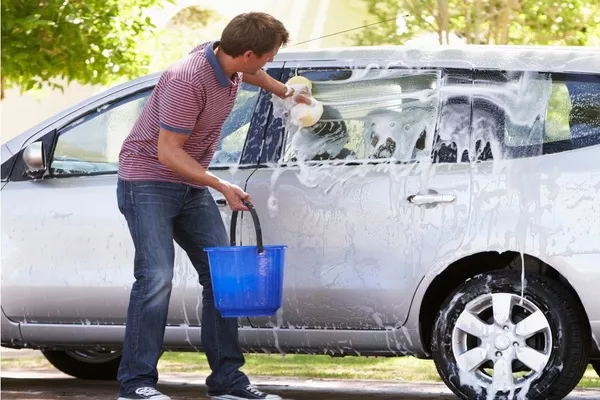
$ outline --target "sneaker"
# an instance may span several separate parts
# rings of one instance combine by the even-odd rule
[[[273,400],[282,400],[281,396],[270,394],[264,393],[253,386],[249,385],[244,388],[226,394],[215,396],[209,396],[213,400],[245,400],[250,399]]]
[[[170,397],[163,394],[154,388],[152,387],[142,387],[137,389],[131,394],[127,396],[123,396],[118,398],[118,400],[171,400]]]

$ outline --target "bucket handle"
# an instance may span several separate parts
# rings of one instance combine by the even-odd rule
[[[241,200],[251,213],[255,229],[257,241],[257,249],[259,254],[262,254],[264,249],[263,247],[262,232],[260,222],[258,216],[254,207],[251,203],[245,200]],[[233,211],[232,215],[230,231],[230,238],[231,246],[236,246],[236,227],[238,211]]]

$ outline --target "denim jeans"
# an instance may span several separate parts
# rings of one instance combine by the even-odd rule
[[[206,381],[210,394],[219,394],[244,387],[249,384],[248,378],[239,369],[245,361],[238,339],[237,318],[223,318],[215,307],[207,255],[204,247],[229,245],[227,233],[216,204],[208,189],[196,189],[183,184],[160,182],[119,180],[117,187],[118,206],[127,221],[135,249],[134,266],[135,281],[131,290],[121,364],[118,373],[120,385],[120,395],[127,395],[142,386],[155,387],[158,379],[157,364],[163,342],[174,272],[174,241],[185,251],[198,274],[200,283],[203,287],[202,300],[201,342],[212,372]]]

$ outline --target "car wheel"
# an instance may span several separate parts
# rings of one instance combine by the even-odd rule
[[[600,377],[600,361],[593,361],[595,362],[591,362],[591,364],[594,369],[599,377]]]
[[[42,353],[53,366],[62,372],[69,375],[80,379],[93,380],[116,380],[122,353],[113,351],[78,350],[66,351],[43,350]]]
[[[517,271],[502,270],[479,275],[467,281],[446,299],[437,317],[432,336],[432,355],[440,376],[451,390],[462,399],[562,399],[575,388],[587,368],[591,339],[585,316],[582,309],[571,294],[557,282],[536,274],[526,274],[522,293],[521,274]]]

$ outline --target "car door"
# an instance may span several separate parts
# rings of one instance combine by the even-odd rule
[[[47,157],[47,170],[42,179],[31,179],[20,173],[23,169],[15,167],[12,181],[2,189],[2,306],[9,319],[29,323],[100,324],[124,324],[133,277],[134,248],[124,219],[117,209],[115,193],[118,155],[122,142],[133,126],[150,94],[155,81],[143,88],[126,89],[111,97],[111,102],[101,99],[88,106],[82,114],[73,114],[59,126],[37,139],[52,150]],[[242,187],[257,163],[258,152],[245,151],[247,142],[262,141],[265,119],[255,112],[261,94],[256,87],[244,84],[236,101],[233,112],[224,124],[223,137],[209,169],[216,175]],[[176,269],[168,318],[168,325],[196,325],[200,324],[201,290],[196,273],[184,252],[176,245]],[[228,207],[221,207],[223,218],[228,222],[231,214]],[[249,140],[250,135],[257,135],[259,139]]]
[[[435,68],[407,69],[396,67],[388,60],[338,61],[285,64],[284,80],[297,73],[313,81],[313,95],[325,105],[321,122],[311,128],[299,129],[283,124],[282,119],[274,118],[267,131],[271,142],[281,146],[266,146],[261,166],[248,180],[248,192],[252,195],[262,222],[265,243],[288,245],[284,284],[284,304],[276,316],[251,319],[253,326],[262,327],[352,329],[383,329],[401,326],[405,321],[415,288],[427,269],[448,262],[460,246],[467,226],[469,209],[469,166],[454,161],[437,165],[433,163],[444,140],[443,156],[458,145],[452,139],[460,136],[459,145],[468,141],[470,115],[468,104],[448,109],[450,95],[443,94],[447,72]],[[453,131],[436,128],[454,123]]]

